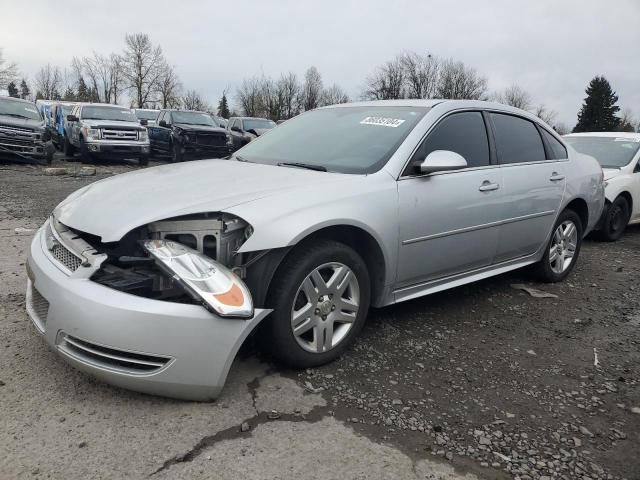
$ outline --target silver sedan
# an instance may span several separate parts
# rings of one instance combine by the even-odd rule
[[[183,163],[141,170],[94,183],[78,191],[59,204],[33,240],[28,257],[27,311],[46,342],[71,364],[110,383],[140,391],[188,399],[211,399],[219,394],[237,350],[251,333],[281,361],[300,368],[330,362],[347,349],[363,326],[370,306],[385,306],[530,265],[542,281],[563,281],[577,262],[582,239],[595,226],[604,205],[603,171],[594,159],[574,152],[551,128],[527,112],[494,103],[434,100],[430,101],[388,101],[347,104],[310,111],[283,124],[238,151],[231,159]]]

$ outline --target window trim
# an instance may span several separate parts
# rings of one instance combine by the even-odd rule
[[[435,121],[420,139],[412,150],[400,171],[401,172],[397,180],[421,178],[430,176],[448,174],[486,169],[498,167],[495,145],[493,143],[492,132],[487,122],[484,110],[476,107],[467,107],[449,111],[444,114]],[[485,127],[489,150],[489,165],[470,167],[449,171],[412,175],[407,173],[411,161],[417,151],[426,139],[433,131],[442,122],[447,118],[452,115],[466,112],[477,112],[481,114]]]
[[[501,163],[496,148],[496,157],[498,166],[502,167],[506,167],[522,165],[530,165],[542,163],[558,162],[569,161],[568,150],[567,151],[567,158],[563,159],[549,159],[549,152],[547,144],[540,130],[545,128],[540,125],[538,121],[526,117],[515,113],[492,109],[487,109],[487,114],[494,113],[515,117],[529,122],[533,124],[537,131],[543,146],[543,149],[545,153],[545,159],[526,162],[521,162]],[[488,114],[493,134],[495,136],[495,125],[490,115]],[[563,146],[567,147],[563,144]]]
[[[536,126],[538,127],[539,131],[546,149],[548,146],[550,155],[546,156],[548,160],[553,160],[560,161],[568,159],[569,153],[566,145],[557,136],[553,134],[547,129],[540,125],[536,121]],[[549,156],[553,156],[553,148],[548,142],[544,134],[542,133],[546,133],[556,139],[564,149],[567,158],[559,159],[553,158],[549,158]]]

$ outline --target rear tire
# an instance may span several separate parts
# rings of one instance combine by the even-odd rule
[[[605,212],[601,228],[600,230],[596,232],[596,237],[600,240],[608,242],[617,241],[623,234],[630,219],[631,209],[626,199],[622,196],[618,196]]]
[[[553,228],[549,241],[545,247],[545,252],[540,262],[534,266],[534,272],[540,281],[548,283],[555,283],[563,280],[570,274],[576,263],[578,258],[582,242],[583,234],[583,229],[581,220],[577,213],[572,210],[567,209],[560,214]]]
[[[263,326],[264,345],[276,358],[295,368],[304,368],[318,366],[335,360],[350,346],[364,325],[370,302],[370,280],[366,265],[360,256],[351,248],[341,243],[329,240],[323,240],[298,246],[284,261],[275,276],[268,297],[268,306],[274,310]]]

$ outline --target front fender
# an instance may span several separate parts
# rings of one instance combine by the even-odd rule
[[[622,174],[612,178],[607,181],[607,185],[605,188],[605,196],[607,201],[612,202],[623,192],[631,192],[633,188],[632,184],[633,180],[632,175],[626,174]]]

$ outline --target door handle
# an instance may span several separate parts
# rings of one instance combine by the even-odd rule
[[[479,186],[479,191],[484,192],[498,190],[499,188],[499,184],[495,183],[491,183],[490,181],[486,180],[481,184],[480,188]]]
[[[565,175],[558,174],[557,172],[553,172],[552,175],[549,180],[552,182],[554,182],[561,181],[565,179]]]

